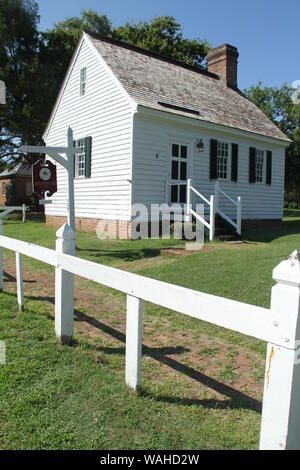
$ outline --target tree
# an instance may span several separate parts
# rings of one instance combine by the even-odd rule
[[[106,15],[99,15],[91,10],[86,11],[82,11],[80,18],[76,17],[69,18],[62,22],[55,24],[51,30],[41,33],[40,42],[39,67],[40,85],[45,92],[45,97],[47,97],[47,102],[43,101],[44,114],[42,120],[44,128],[46,124],[60,87],[81,34],[84,29],[88,30],[96,34],[111,35],[112,27],[110,22]]]
[[[20,138],[26,143],[31,142],[36,142],[40,140],[40,129],[37,122],[38,118],[35,113],[37,95],[36,76],[38,64],[37,57],[39,38],[37,27],[39,20],[37,3],[33,0],[0,0],[0,79],[6,83],[7,89],[7,105],[1,105],[0,112],[0,159],[13,155]]]
[[[16,157],[16,148],[20,139],[25,144],[42,144],[42,135],[69,64],[83,30],[115,38],[187,63],[203,68],[208,46],[207,42],[199,39],[185,39],[180,26],[173,17],[159,17],[150,22],[141,22],[137,24],[126,23],[123,27],[114,28],[106,15],[99,15],[91,10],[83,10],[80,17],[67,18],[65,21],[55,24],[53,28],[42,33],[38,32],[39,15],[36,0],[0,0],[0,79],[5,81],[8,89],[6,106],[0,108],[0,159],[6,161],[8,156]]]
[[[140,22],[137,24],[126,23],[125,25],[115,29],[113,33],[115,37],[126,42],[177,60],[181,61],[185,63],[203,68],[205,67],[204,61],[208,51],[209,46],[207,41],[198,39],[184,39],[180,24],[171,16],[165,16],[156,18],[150,22]]]
[[[300,104],[293,103],[292,96],[294,90],[285,83],[280,88],[274,87],[265,87],[261,82],[257,85],[251,87],[245,91],[246,96],[264,112],[287,136],[294,141],[288,148],[286,154],[286,172],[285,176],[286,182],[286,190],[292,193],[299,206],[300,204]]]

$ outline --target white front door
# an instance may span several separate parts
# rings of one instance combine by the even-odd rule
[[[181,204],[186,204],[187,194],[188,163],[188,145],[174,142],[171,145],[171,194],[170,196],[172,204],[176,203]]]

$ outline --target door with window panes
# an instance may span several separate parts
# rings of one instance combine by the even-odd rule
[[[173,142],[171,145],[171,203],[185,204],[187,199],[187,189],[188,167],[188,145]]]

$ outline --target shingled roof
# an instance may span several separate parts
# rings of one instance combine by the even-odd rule
[[[138,104],[145,107],[168,112],[237,129],[278,139],[289,142],[290,140],[264,113],[245,97],[241,91],[229,88],[224,80],[218,76],[165,58],[152,53],[109,38],[100,37],[85,33],[131,97]]]

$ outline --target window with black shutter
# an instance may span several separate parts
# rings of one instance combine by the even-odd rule
[[[267,151],[266,174],[266,184],[271,185],[272,183],[272,151]]]
[[[210,179],[217,179],[217,156],[218,144],[217,140],[213,139],[211,139],[210,144]]]
[[[85,173],[84,171],[85,177],[91,177],[91,167],[92,161],[91,163],[92,151],[92,139],[89,135],[89,137],[86,137],[85,142]]]
[[[254,147],[250,147],[249,152],[249,183],[251,184],[256,182],[256,150]]]
[[[237,182],[238,178],[238,144],[234,144],[233,142],[232,147],[232,151],[231,170],[231,179],[233,182]]]
[[[85,138],[74,141],[74,147],[80,149],[80,153],[79,153],[74,156],[74,178],[87,177],[91,177],[91,168],[92,146],[92,137],[87,137]]]

